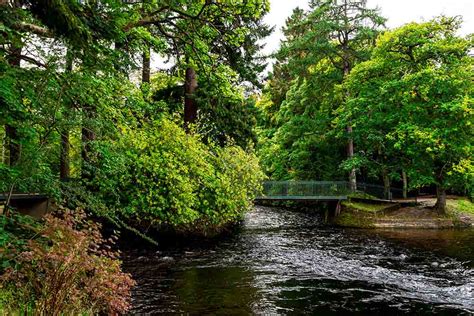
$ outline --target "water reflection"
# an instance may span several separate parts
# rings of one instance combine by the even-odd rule
[[[201,249],[182,249],[159,254],[149,253],[141,257],[131,253],[124,268],[133,273],[139,284],[134,293],[134,313],[169,313],[204,314],[286,314],[337,313],[346,312],[398,314],[402,312],[424,314],[439,313],[455,315],[474,312],[474,272],[472,268],[474,231],[372,231],[339,229],[324,226],[316,215],[269,208],[257,208],[247,216],[242,232],[231,238]]]
[[[257,289],[252,287],[253,279],[251,271],[240,267],[199,267],[199,266],[183,270],[175,274],[176,281],[171,290],[180,299],[177,303],[177,311],[184,313],[197,314],[201,315],[205,313],[215,314],[219,313],[227,315],[238,313],[250,314],[253,310],[253,306],[254,302],[259,300]]]

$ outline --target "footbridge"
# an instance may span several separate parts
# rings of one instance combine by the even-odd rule
[[[263,184],[263,193],[255,199],[258,201],[266,200],[273,201],[301,200],[314,201],[338,201],[347,200],[350,194],[357,193],[367,194],[380,199],[391,200],[393,196],[402,194],[402,190],[391,188],[388,190],[381,186],[362,183],[358,183],[356,191],[352,189],[350,182],[346,181],[265,181]]]

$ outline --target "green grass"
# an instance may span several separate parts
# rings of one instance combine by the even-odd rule
[[[359,202],[351,201],[346,201],[342,203],[343,206],[349,208],[356,210],[367,212],[375,213],[379,211],[381,211],[387,207],[387,205],[379,204],[371,204]]]
[[[474,216],[474,203],[466,199],[459,199],[455,200],[453,199],[449,199],[451,200],[447,200],[447,204],[448,212],[453,213],[464,213],[469,215]]]
[[[15,303],[17,299],[16,295],[18,295],[14,289],[10,287],[11,288],[0,288],[0,315],[33,315],[31,306],[27,306],[22,308],[21,310],[9,305],[16,305]]]
[[[368,228],[375,227],[377,220],[382,219],[386,217],[382,211],[391,205],[376,203],[372,204],[355,201],[344,201],[342,204],[344,209],[340,215],[336,218],[335,223],[338,225],[345,227],[349,227]],[[466,221],[461,219],[461,215],[465,214],[474,219],[474,203],[473,203],[467,199],[449,199],[447,202],[447,207],[448,211],[446,215],[439,218],[440,219],[451,219],[456,227],[466,227]],[[394,218],[389,218],[395,222],[400,222],[402,226],[404,220],[414,221],[418,218],[408,217],[404,218],[399,214]],[[429,217],[435,221],[438,219]],[[382,212],[379,215],[378,212]]]
[[[378,217],[377,212],[384,210],[388,206],[383,204],[372,204],[360,202],[352,201],[344,201],[342,204],[344,209],[340,215],[336,219],[334,224],[345,227],[362,228],[370,228],[374,227],[374,220]]]

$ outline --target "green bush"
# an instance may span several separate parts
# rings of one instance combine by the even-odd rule
[[[178,230],[198,232],[205,232],[239,220],[250,207],[253,199],[260,188],[260,183],[263,177],[255,155],[248,153],[236,146],[219,147],[212,144],[204,144],[198,135],[187,135],[182,128],[167,119],[163,119],[134,129],[124,129],[119,141],[113,145],[107,144],[99,145],[102,159],[99,173],[94,181],[99,193],[103,195],[103,199],[119,211],[120,215],[132,220],[160,225],[170,226]]]

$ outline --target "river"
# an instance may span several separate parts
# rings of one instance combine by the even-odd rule
[[[411,231],[399,230],[364,230],[336,228],[324,225],[319,215],[274,208],[257,207],[246,216],[241,229],[231,236],[217,242],[165,251],[129,251],[124,253],[124,269],[132,274],[138,283],[133,292],[133,314],[248,315],[348,314],[346,313],[395,315],[404,314],[418,314],[469,315],[474,314],[474,230],[446,230],[442,231],[426,230]]]

